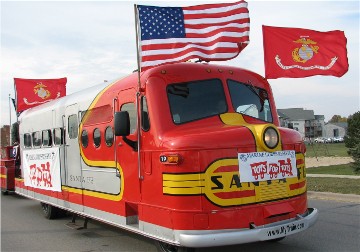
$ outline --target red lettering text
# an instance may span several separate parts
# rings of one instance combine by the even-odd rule
[[[32,185],[42,187],[52,187],[52,179],[50,169],[50,163],[48,162],[44,163],[39,165],[41,166],[36,166],[36,164],[33,164],[29,166],[30,170],[29,178]]]
[[[280,166],[280,172],[281,172],[283,177],[285,177],[285,175],[291,176],[293,175],[292,172],[292,167],[290,158],[289,157],[286,161],[284,160],[280,160],[278,161]]]
[[[274,163],[270,163],[269,166],[268,173],[270,176],[270,178],[277,178],[278,175],[280,171],[279,169],[279,165]]]
[[[250,164],[252,171],[252,175],[255,177],[256,181],[259,177],[260,176],[262,180],[267,172],[267,162],[265,161],[266,162],[261,162]]]

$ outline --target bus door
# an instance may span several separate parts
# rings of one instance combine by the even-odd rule
[[[78,104],[72,104],[74,105],[67,106],[65,110],[65,160],[66,178],[68,190],[67,200],[72,203],[70,203],[69,207],[77,211],[83,211],[83,190],[82,180],[83,182],[82,174],[79,145],[78,139],[79,121],[79,115]]]
[[[126,111],[129,113],[130,121],[130,135],[125,138],[131,141],[124,140],[124,138],[120,136],[116,137],[116,155],[117,161],[121,166],[124,178],[125,184],[123,199],[125,201],[127,221],[127,224],[138,225],[138,204],[141,198],[141,177],[138,165],[138,154],[136,146],[137,148],[137,121],[136,117],[137,113],[136,91],[133,87],[119,92],[117,99],[119,105],[117,111]]]

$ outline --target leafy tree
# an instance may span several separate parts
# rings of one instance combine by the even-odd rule
[[[354,161],[353,166],[355,173],[360,173],[360,111],[359,111],[354,114],[348,117],[348,127],[347,134],[345,137],[345,145],[348,149],[348,153],[353,157]]]
[[[20,143],[19,134],[19,124],[20,123],[16,122],[12,124],[11,131],[11,140],[13,142],[9,144],[13,145],[16,143],[18,144]]]
[[[346,117],[342,117],[339,115],[334,115],[329,121],[329,123],[334,123],[343,122],[347,122],[347,118]]]

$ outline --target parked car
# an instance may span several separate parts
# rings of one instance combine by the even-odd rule
[[[333,142],[333,138],[329,137],[328,138],[324,138],[324,142],[327,143],[332,143]]]
[[[316,139],[315,137],[314,142],[319,143],[325,143],[325,138],[321,137],[317,138]]]
[[[334,137],[334,142],[336,143],[340,143],[344,142],[344,138],[342,137]]]

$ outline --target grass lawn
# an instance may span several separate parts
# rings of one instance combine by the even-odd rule
[[[360,180],[356,179],[338,178],[331,178],[311,177],[307,177],[307,185],[309,191],[328,192],[338,193],[345,194],[355,194],[360,195]],[[336,165],[320,167],[309,168],[305,169],[307,174],[323,174],[346,175],[360,175],[360,174],[355,174],[351,164],[344,164],[340,165]]]
[[[345,143],[326,143],[328,144],[320,143],[316,143],[312,144],[307,144],[306,147],[307,148],[306,157],[314,157],[331,156],[348,157],[347,148],[345,147]]]
[[[360,195],[360,184],[358,179],[349,179],[329,178],[308,177],[307,180],[307,189],[310,191],[325,192],[329,192],[345,194],[355,194]]]
[[[336,165],[319,167],[309,168],[306,169],[306,173],[311,174],[325,174],[344,175],[360,175],[355,173],[353,167],[350,165],[352,164],[344,164],[340,165]]]

